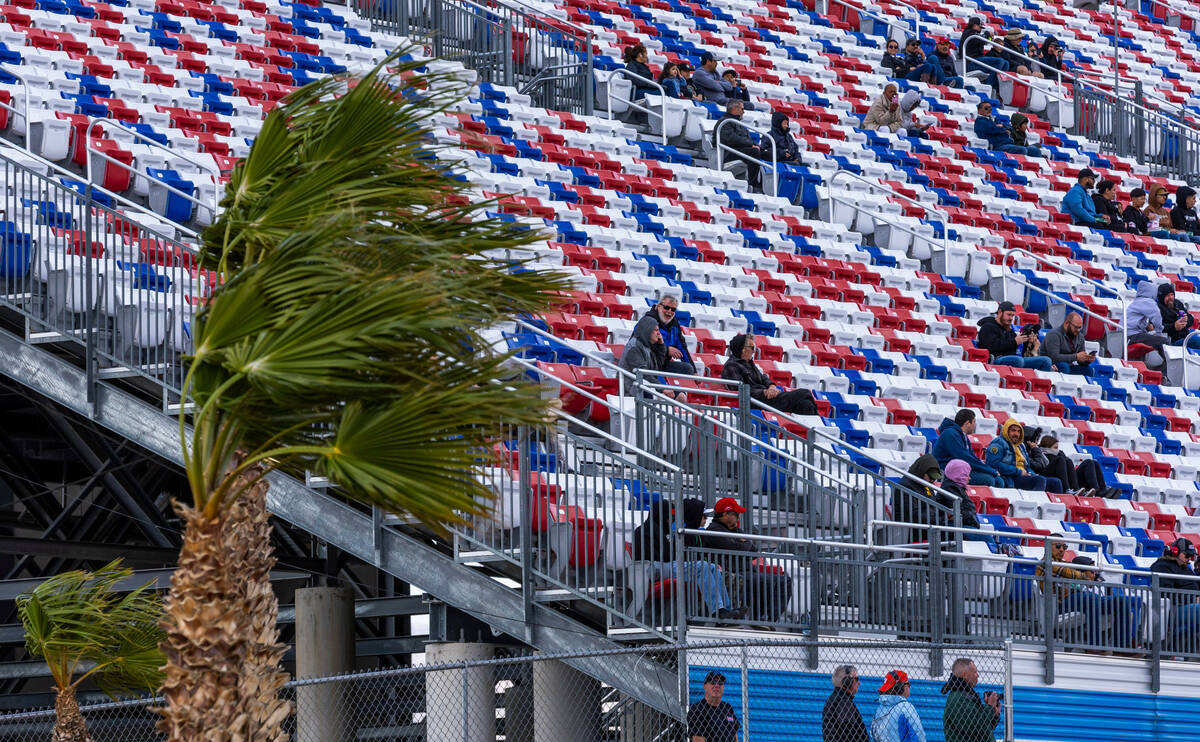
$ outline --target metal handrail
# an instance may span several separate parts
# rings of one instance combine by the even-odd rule
[[[1010,534],[987,529],[949,526],[938,524],[921,523],[881,519],[873,519],[868,522],[868,545],[873,545],[874,527],[880,525],[919,528],[927,528],[957,533],[973,533],[983,535],[995,535],[999,533],[1004,533],[1008,536],[1030,539],[1050,539],[1063,542],[1103,547],[1103,542],[1091,540],[1081,537],[1063,535],[1059,536],[1046,536],[1034,534],[1016,533]]]
[[[1149,0],[1152,5],[1157,5],[1182,18],[1184,17],[1189,18],[1196,24],[1198,29],[1200,29],[1200,14],[1195,14],[1186,10],[1170,4],[1161,0]],[[1162,19],[1164,24],[1170,27],[1169,18]]]
[[[1112,294],[1115,298],[1122,298],[1117,290],[1098,280],[1089,277],[1080,272],[1073,270],[1074,266],[1069,263],[1061,264],[1020,247],[1014,247],[1006,250],[1002,257],[1002,266],[1007,266],[1009,257],[1015,253],[1023,254],[1039,263],[1056,268],[1061,272],[1078,278]]]
[[[1007,275],[1001,277],[1003,284],[1003,299],[1008,302],[1008,283],[1012,281],[1026,288],[1070,307],[1083,314],[1096,319],[1109,327],[1121,329],[1123,341],[1121,359],[1128,360],[1128,337],[1127,326],[1124,321],[1118,322],[1094,312],[1080,303],[1070,299],[1064,299],[1051,291],[1034,285],[1018,275]],[[1116,297],[1121,300],[1123,310],[1122,319],[1124,320],[1127,305],[1122,297]]]
[[[15,108],[4,104],[0,104],[17,115],[21,115],[24,120],[24,130],[22,134],[27,149],[29,145],[29,129],[30,95],[28,82],[23,75],[13,71],[6,65],[0,65],[0,70],[18,80],[23,88],[24,96],[25,109],[23,114],[17,112]]]
[[[1191,388],[1189,369],[1193,364],[1200,364],[1200,359],[1189,352],[1190,346],[1193,338],[1200,338],[1200,329],[1196,329],[1188,333],[1184,340],[1182,348],[1182,385],[1185,390]]]
[[[759,134],[760,142],[765,138],[771,145],[772,157],[769,165],[763,160],[759,160],[761,167],[769,168],[772,174],[773,184],[772,194],[778,194],[778,171],[779,167],[777,145],[773,138],[768,134],[764,136],[762,132],[752,129],[741,122],[731,117],[719,121],[714,129],[713,136],[714,147],[717,153],[717,170],[723,170],[724,160],[724,151],[728,150],[746,158],[746,155],[721,142],[720,134],[723,127],[731,122],[735,122],[742,126],[749,131],[754,131]]]
[[[853,4],[845,0],[825,0],[827,6],[831,2],[856,11],[861,16],[865,16],[882,22],[890,28],[897,28],[902,34],[902,38],[907,38],[910,33],[917,38],[921,38],[921,22],[918,10],[913,6],[898,0],[894,0],[894,4],[908,8],[915,14],[914,18],[904,20],[910,20],[913,25],[911,29],[900,23],[865,8]]]
[[[943,253],[948,257],[950,248],[949,233],[951,224],[948,214],[936,207],[907,196],[888,186],[864,177],[845,169],[839,169],[831,176],[826,184],[829,203],[828,221],[833,224],[834,212],[834,203],[852,203],[834,195],[834,184],[839,177],[852,179],[866,184],[871,188],[885,192],[895,197],[922,208],[927,212],[940,217],[943,227],[940,241]],[[922,239],[928,239],[903,225],[889,220],[886,216],[878,212],[871,217]],[[855,210],[866,210],[861,205],[853,204]]]
[[[1006,55],[1015,56],[1059,76],[1060,83],[1064,78],[1070,78],[1073,82],[1081,79],[1078,75],[1049,66],[1042,61],[1031,57],[1024,53],[1006,46],[1002,43],[978,33],[970,37],[964,42],[962,51],[963,71],[965,76],[969,70],[969,63],[971,59],[968,54],[969,40],[977,37],[985,45],[1001,49]],[[981,62],[976,58],[975,63],[993,71],[999,71],[994,68]],[[1014,71],[1013,76],[1018,77]]]
[[[639,75],[624,68],[612,70],[606,80],[606,105],[609,121],[614,118],[612,104],[613,100],[612,91],[613,87],[612,82],[616,76],[621,75],[638,82],[647,83],[659,92],[661,101],[659,107],[661,111],[661,142],[665,147],[667,143],[666,124],[667,102],[668,97],[663,86],[656,81]],[[638,104],[632,96],[628,101],[628,105],[636,110],[645,113],[649,116],[653,111],[650,107]]]

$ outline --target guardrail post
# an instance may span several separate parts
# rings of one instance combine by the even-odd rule
[[[818,665],[818,649],[821,594],[820,573],[818,566],[818,546],[811,538],[808,543],[809,561],[809,618],[807,654],[808,669],[816,669]]]
[[[1049,545],[1049,539],[1044,539],[1042,595],[1043,599],[1043,632],[1045,640],[1044,675],[1044,682],[1049,685],[1053,685],[1055,673],[1054,663],[1055,641],[1055,632],[1057,612],[1053,585],[1054,581],[1053,572],[1052,550]]]
[[[86,398],[89,417],[94,417],[99,371],[98,357],[96,343],[98,329],[96,300],[92,277],[96,275],[98,268],[92,247],[95,229],[93,209],[89,207],[93,202],[93,184],[89,178],[85,186],[84,210],[86,275],[85,286],[87,304],[85,336],[85,360]],[[180,415],[184,415],[184,406],[187,400],[181,399]]]
[[[930,656],[930,672],[932,677],[941,677],[944,663],[942,646],[945,638],[946,600],[941,551],[941,532],[939,528],[934,527],[930,529],[928,542],[929,546],[930,620],[931,639]]]
[[[504,42],[502,46],[503,50],[503,65],[504,85],[509,86],[515,86],[514,52],[515,54],[514,26],[511,12],[505,13],[503,24]],[[531,37],[530,42],[534,41]]]
[[[686,538],[683,532],[685,525],[683,520],[684,506],[682,471],[676,471],[673,497],[675,505],[674,531],[676,567],[676,583],[683,586],[687,560],[686,547]],[[690,602],[694,600],[695,590],[677,589],[675,601],[676,615],[676,626],[675,637],[677,642],[682,643],[687,641],[688,611]],[[701,577],[697,569],[697,580]]]
[[[742,726],[742,740],[748,740],[752,739],[750,729],[749,700],[748,652],[746,643],[742,643],[740,649],[740,671]]]
[[[532,490],[529,456],[527,450],[530,441],[528,426],[521,426],[518,430],[518,486],[521,493],[520,501],[520,561],[524,617],[525,641],[530,644],[533,638],[534,606],[534,594],[536,587],[534,583],[532,520],[532,504],[535,494]],[[542,516],[547,516],[543,511]]]
[[[738,446],[738,491],[742,494],[743,504],[748,506],[749,495],[753,492],[753,484],[751,478],[754,461],[751,448],[754,444],[749,442],[748,438],[743,438],[743,445]],[[741,433],[752,438],[751,411],[752,401],[749,384],[741,384],[738,388],[738,397],[737,428]],[[747,532],[752,532],[755,525],[752,518],[753,510],[747,506]]]
[[[1150,664],[1150,684],[1152,693],[1160,692],[1161,680],[1162,639],[1167,623],[1167,616],[1163,615],[1161,604],[1160,581],[1158,573],[1151,573],[1151,587],[1150,604],[1147,611],[1152,629]]]
[[[1014,724],[1013,713],[1014,709],[1013,690],[1013,646],[1012,637],[1005,639],[1004,658],[1004,742],[1014,742]]]

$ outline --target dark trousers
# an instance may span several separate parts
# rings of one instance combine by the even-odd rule
[[[781,393],[772,399],[764,399],[765,404],[788,414],[817,415],[817,407],[813,395],[806,389],[796,389]]]
[[[764,158],[764,153],[759,147],[754,146],[734,148],[745,156],[734,155],[726,153],[727,159],[741,161],[745,163],[747,167],[747,181],[749,185],[754,186],[759,185],[761,175],[760,160]]]
[[[1156,351],[1161,353],[1163,346],[1167,343],[1167,339],[1163,336],[1151,333],[1138,333],[1128,337],[1127,341],[1129,345],[1138,344],[1142,344],[1150,346]],[[1152,367],[1148,362],[1146,365],[1154,370],[1161,371],[1165,371],[1165,354],[1164,357],[1164,362]]]
[[[1081,489],[1092,489],[1101,494],[1107,487],[1102,468],[1095,460],[1089,459],[1082,461],[1077,465],[1073,465],[1070,459],[1064,453],[1060,453],[1048,457],[1049,464],[1042,474],[1051,477],[1056,477],[1065,485],[1066,489],[1072,492]]]

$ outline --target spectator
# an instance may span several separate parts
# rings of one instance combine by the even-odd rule
[[[1043,78],[1044,74],[1038,70],[1031,70],[1022,42],[1025,37],[1025,32],[1018,28],[1012,28],[1007,31],[1000,53],[1009,61],[1009,70],[1018,75],[1039,78]]]
[[[1010,417],[1002,426],[1000,434],[990,442],[986,450],[986,462],[994,467],[1005,480],[1006,486],[1024,490],[1063,493],[1063,486],[1060,480],[1030,473],[1030,456],[1024,444],[1024,430],[1022,424]]]
[[[1106,228],[1108,224],[1107,218],[1099,214],[1096,210],[1092,199],[1088,196],[1088,192],[1094,185],[1097,177],[1096,173],[1087,168],[1082,168],[1077,175],[1077,183],[1069,189],[1062,202],[1062,207],[1070,214],[1073,224],[1084,226]]]
[[[1146,191],[1140,188],[1135,188],[1130,193],[1130,204],[1126,206],[1121,215],[1126,225],[1127,231],[1134,234],[1147,235],[1151,229],[1150,219],[1144,212],[1146,201]]]
[[[653,316],[657,322],[664,346],[657,351],[661,354],[658,359],[661,369],[670,373],[687,374],[695,374],[696,370],[688,348],[687,342],[677,317],[679,297],[669,294],[663,294],[657,304],[642,316]]]
[[[1186,644],[1187,651],[1196,652],[1197,640],[1197,631],[1200,627],[1200,581],[1189,579],[1196,576],[1189,563],[1197,556],[1196,547],[1187,538],[1179,538],[1169,545],[1164,552],[1151,566],[1151,572],[1160,574],[1159,585],[1165,592],[1163,596],[1168,598],[1172,604],[1171,636],[1168,640],[1168,647],[1175,651],[1180,651],[1180,644]]]
[[[903,670],[893,670],[888,672],[879,690],[880,696],[878,705],[871,723],[870,732],[871,742],[926,742],[924,731],[916,709],[908,699],[910,692],[910,685],[908,675]]]
[[[668,354],[657,321],[647,315],[642,317],[636,324],[629,340],[626,344],[618,364],[622,369],[635,374],[638,370],[657,371],[666,370],[662,359]],[[664,389],[662,393],[670,398],[683,400],[683,394]],[[662,376],[651,380],[661,384],[667,382]],[[626,388],[632,392],[632,383]]]
[[[937,500],[943,505],[960,510],[961,528],[980,529],[977,510],[967,491],[972,468],[968,462],[961,459],[953,459],[944,468],[945,479],[942,484],[942,489],[958,498],[956,502],[938,492]],[[965,539],[984,542],[996,547],[994,536],[977,532],[962,534]]]
[[[1083,333],[1083,318],[1078,312],[1068,312],[1062,325],[1049,331],[1042,342],[1041,351],[1042,355],[1048,358],[1060,373],[1089,376],[1095,372],[1091,366],[1097,355],[1085,349],[1085,341]]]
[[[694,70],[694,67],[689,62],[681,62],[678,66],[680,77],[685,81],[682,91],[683,97],[698,101],[703,101],[703,96],[696,87],[692,78]]]
[[[1075,465],[1070,458],[1059,449],[1059,441],[1052,435],[1041,436],[1038,446],[1028,448],[1034,460],[1034,470],[1044,476],[1058,478],[1069,492],[1077,495],[1111,498],[1119,496],[1120,490],[1108,486],[1102,467],[1093,459],[1084,459]],[[1044,465],[1039,469],[1039,458]]]
[[[1175,229],[1172,224],[1171,211],[1165,206],[1168,195],[1167,189],[1161,185],[1153,185],[1150,189],[1148,201],[1143,213],[1150,219],[1150,234],[1157,236],[1165,236],[1169,234],[1178,234],[1179,230]]]
[[[995,46],[984,42],[992,39],[991,32],[984,29],[982,17],[971,16],[960,38],[958,48],[963,51],[964,60],[967,60],[965,72],[982,71],[987,74],[987,82],[993,91],[998,90],[999,82],[998,71],[1005,72],[1010,71],[1010,64]]]
[[[1023,154],[1028,157],[1043,157],[1040,148],[1028,144],[1028,135],[1029,121],[1028,117],[1023,114],[1018,112],[1013,114],[1010,118],[1010,132],[1013,144],[1024,149]],[[1015,155],[1023,153],[1014,151]]]
[[[715,103],[722,106],[726,106],[733,91],[732,85],[716,74],[717,63],[714,54],[706,51],[700,56],[700,68],[696,70],[691,79],[693,85],[702,96],[704,101]]]
[[[1158,303],[1161,316],[1161,326],[1173,345],[1181,345],[1194,326],[1195,320],[1187,310],[1186,305],[1176,299],[1174,284],[1167,282],[1159,285],[1157,292]]]
[[[876,130],[888,133],[898,132],[901,128],[902,122],[897,93],[898,87],[893,83],[888,83],[880,96],[873,102],[864,119],[862,128],[868,130]]]
[[[779,162],[793,164],[801,164],[800,149],[794,137],[789,133],[790,121],[786,113],[776,111],[772,115],[772,123],[769,135],[775,143],[775,152]]]
[[[681,75],[680,66],[672,62],[667,62],[662,68],[657,81],[664,89],[668,96],[679,99],[683,99],[692,98],[693,96],[685,94],[685,90],[688,86],[688,81]]]
[[[748,608],[750,620],[773,625],[780,620],[792,597],[791,579],[787,573],[763,572],[750,556],[717,556],[713,557],[722,567],[727,579],[732,575],[736,575],[742,587],[740,596],[735,596],[735,604]],[[706,529],[714,535],[704,537],[703,542],[706,548],[755,554],[759,551],[754,542],[744,537],[744,532],[740,528],[740,515],[746,513],[746,508],[740,505],[735,498],[725,497],[717,500],[713,510],[713,519]]]
[[[893,520],[905,523],[940,524],[945,522],[930,504],[939,501],[936,492],[930,485],[940,485],[943,475],[936,458],[931,454],[922,454],[910,466],[906,474],[893,488],[891,506]],[[910,541],[916,543],[928,540],[927,529],[914,527],[911,531]]]
[[[642,44],[628,46],[624,51],[623,56],[626,65],[625,69],[631,73],[647,81],[654,81],[654,75],[647,63],[648,59],[648,53],[646,47]],[[643,98],[647,93],[657,92],[645,82],[637,79],[629,78],[633,84],[632,100]]]
[[[941,467],[946,467],[953,459],[961,459],[972,467],[968,484],[981,486],[1000,487],[1004,485],[996,470],[974,454],[967,436],[975,434],[977,424],[975,411],[964,408],[959,410],[953,419],[944,418],[938,429],[938,437],[933,447],[932,452]]]
[[[1099,182],[1096,192],[1091,196],[1096,213],[1107,221],[1107,229],[1114,232],[1123,232],[1127,231],[1121,212],[1120,206],[1115,199],[1116,195],[1116,187],[1114,182],[1106,179]]]
[[[718,144],[717,137],[719,133],[719,144],[726,146],[741,154],[724,154],[727,159],[746,163],[748,184],[754,188],[759,188],[761,180],[761,168],[760,161],[764,159],[763,151],[751,140],[748,130],[740,123],[744,112],[744,103],[739,100],[730,100],[726,107],[726,112],[717,123],[718,130],[714,129],[714,145]],[[722,125],[725,120],[731,120],[731,123]]]
[[[993,116],[993,108],[990,102],[983,100],[977,106],[977,117],[974,123],[974,132],[976,136],[987,141],[989,148],[1007,153],[1034,156],[1029,154],[1030,148],[1014,143],[1011,130],[1006,126],[996,121]],[[1039,156],[1040,152],[1036,148],[1032,148]]]
[[[635,529],[631,537],[631,555],[634,561],[650,562],[650,577],[651,581],[667,578],[679,579],[675,551],[675,537],[672,531],[672,508],[669,502],[660,500],[652,503],[645,521]],[[684,562],[683,582],[694,584],[711,615],[715,615],[718,620],[737,620],[745,617],[745,611],[734,610],[719,566],[713,562],[697,560]],[[685,547],[702,547],[699,537],[689,535],[685,539]],[[698,510],[702,519],[703,509],[702,502]],[[698,527],[702,521],[693,522]]]
[[[1162,316],[1158,304],[1157,289],[1151,280],[1143,280],[1138,282],[1135,299],[1128,304],[1125,311],[1126,337],[1128,345],[1140,344],[1150,346],[1153,350],[1142,358],[1143,362],[1152,367],[1161,370],[1165,363],[1165,358],[1161,352],[1168,339],[1162,328]]]
[[[748,385],[753,399],[788,414],[817,415],[817,407],[812,393],[803,389],[785,390],[781,387],[772,383],[768,376],[761,371],[753,361],[756,347],[753,334],[737,334],[728,344],[729,359],[722,368],[722,378]]]
[[[917,81],[939,85],[943,84],[945,76],[939,64],[928,61],[921,47],[918,39],[914,37],[907,40],[905,48],[905,59],[909,69],[904,78],[910,81]]]
[[[690,706],[687,714],[688,736],[689,742],[736,742],[741,725],[732,706],[723,700],[725,676],[717,671],[711,671],[706,675],[703,686],[704,697]]]
[[[941,693],[947,696],[943,714],[943,728],[946,742],[995,742],[994,730],[1001,717],[1001,696],[995,692],[987,691],[982,700],[975,689],[980,675],[975,663],[968,658],[958,658],[953,663],[950,677],[941,689]]]
[[[900,102],[901,122],[901,127],[910,137],[927,138],[925,132],[933,124],[921,124],[916,121],[915,110],[922,102],[920,94],[915,90],[910,90],[905,93]]]
[[[834,689],[825,701],[822,716],[822,742],[868,742],[868,734],[860,712],[854,702],[854,697],[860,688],[860,680],[857,669],[851,665],[841,665],[832,673],[832,681]]]
[[[731,100],[740,100],[746,103],[750,103],[751,99],[748,90],[735,71],[731,69],[727,69],[722,74],[722,80],[731,84],[732,90],[728,97]],[[748,110],[753,110],[753,106],[747,106]]]
[[[935,42],[932,62],[940,67],[945,85],[952,88],[962,88],[964,79],[958,75],[958,62],[953,50],[952,42],[944,37],[938,37]]]
[[[1194,239],[1200,237],[1200,220],[1195,212],[1196,196],[1196,191],[1187,186],[1180,186],[1176,193],[1175,204],[1170,212],[1171,224],[1173,229]]]
[[[1085,616],[1086,642],[1092,647],[1088,653],[1103,653],[1101,647],[1105,645],[1101,635],[1104,617],[1111,616],[1113,623],[1113,643],[1120,648],[1131,649],[1137,646],[1137,636],[1143,604],[1139,598],[1119,594],[1111,590],[1094,590],[1084,583],[1100,581],[1099,571],[1075,568],[1065,561],[1067,548],[1060,533],[1054,533],[1047,541],[1051,551],[1052,573],[1054,578],[1064,580],[1053,586],[1058,605],[1058,613],[1082,612]],[[1039,564],[1035,571],[1038,577],[1043,577],[1045,573],[1044,564]],[[1086,562],[1074,562],[1087,566],[1093,566],[1094,562],[1088,558]]]
[[[881,61],[882,66],[889,68],[891,71],[891,77],[898,79],[905,79],[910,69],[907,57],[899,53],[899,44],[894,40],[887,40],[885,53]]]
[[[1063,69],[1063,49],[1061,44],[1055,36],[1048,36],[1041,45],[1041,61],[1043,66],[1039,68],[1048,80],[1061,81]]]
[[[979,330],[976,342],[977,346],[988,351],[990,360],[992,364],[1047,371],[1051,370],[1051,359],[1037,355],[1039,344],[1036,329],[1027,327],[1019,335],[1013,330],[1012,325],[1016,314],[1014,305],[1009,300],[999,303],[996,315],[985,317],[978,321]]]

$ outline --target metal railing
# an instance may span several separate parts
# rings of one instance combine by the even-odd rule
[[[14,107],[0,103],[1,106],[10,111],[13,115],[21,118],[23,123],[22,134],[23,140],[28,148],[29,140],[29,132],[30,92],[28,82],[24,76],[14,71],[7,65],[0,64],[0,71],[16,79],[20,84],[23,91],[24,107],[24,111],[19,111]]]
[[[594,32],[580,25],[548,16],[535,8],[509,0],[352,0],[350,7],[379,31],[425,39],[432,57],[457,60],[478,72],[482,82],[514,87],[533,98],[539,107],[592,116],[594,105],[592,70]]]
[[[629,79],[635,83],[633,89],[637,88],[637,83],[642,83],[657,91],[660,97],[659,105],[661,121],[661,144],[666,145],[668,140],[667,131],[667,103],[668,97],[663,86],[656,81],[636,74],[625,68],[619,68],[611,71],[606,79],[605,89],[607,118],[611,120],[615,118],[613,106],[613,82],[619,75]],[[636,98],[631,92],[629,99],[623,101],[628,107],[645,114],[649,118],[654,112],[650,106],[637,102],[645,98]]]
[[[899,32],[899,36],[890,37],[902,42],[909,37],[922,38],[922,26],[918,9],[907,3],[896,0],[892,5],[898,5],[905,8],[912,13],[913,18],[905,18],[905,23],[898,22],[874,11],[845,0],[822,0],[826,8],[824,12],[829,13],[828,6],[832,3],[884,24],[889,28]]]
[[[933,206],[907,196],[886,185],[843,169],[838,169],[826,182],[827,198],[829,205],[827,219],[831,224],[836,223],[835,204],[849,204],[854,212],[864,211],[870,214],[872,219],[883,222],[893,229],[897,229],[911,236],[915,246],[916,240],[929,241],[928,237],[891,218],[885,213],[869,209],[861,202],[835,195],[834,185],[839,178],[854,180],[866,184],[870,192],[879,191],[919,207],[927,212],[940,218],[942,226],[940,241],[942,253],[949,260],[951,242],[949,238],[951,223],[948,214]]]
[[[1200,340],[1200,330],[1192,330],[1184,339],[1182,350],[1182,385],[1185,390],[1196,388],[1191,385],[1191,380],[1190,368],[1194,365],[1200,365],[1200,357],[1190,352],[1190,350],[1193,346],[1193,340]]]
[[[724,118],[715,125],[713,136],[713,146],[717,156],[717,170],[723,170],[725,150],[734,153],[739,161],[747,159],[749,156],[742,153],[721,141],[721,130],[732,122],[741,126],[748,131],[753,130],[734,118]],[[773,137],[756,131],[759,135],[760,147],[763,140],[769,141],[771,146],[771,157],[769,165],[765,160],[758,160],[758,167],[771,170],[772,186],[770,194],[778,194],[778,175],[779,167],[777,145]]]

